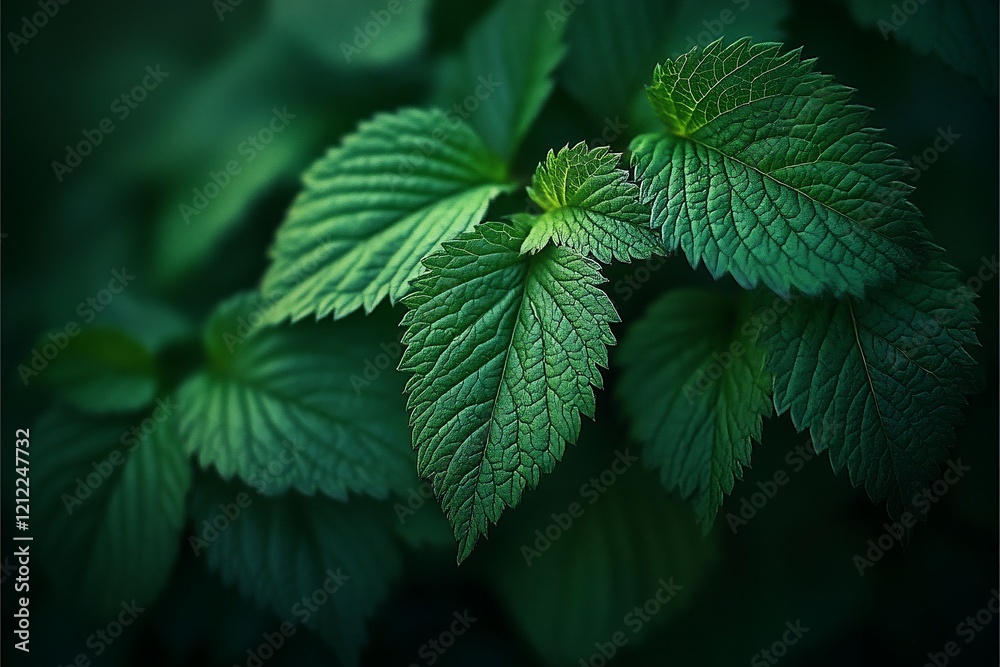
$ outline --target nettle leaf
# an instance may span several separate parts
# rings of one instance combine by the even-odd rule
[[[532,228],[521,247],[522,253],[539,251],[551,241],[571,247],[604,263],[610,263],[613,258],[619,261],[628,261],[632,258],[646,259],[661,247],[657,236],[649,226],[649,208],[639,202],[639,187],[628,180],[628,171],[617,168],[621,156],[604,146],[589,151],[585,143],[566,147],[556,153],[550,150],[545,161],[536,170],[527,194],[544,212],[536,218],[530,218]]]
[[[641,95],[643,84],[650,84],[650,72],[663,57],[675,57],[695,46],[706,46],[717,38],[750,36],[757,41],[777,40],[785,36],[779,26],[790,11],[786,0],[614,0],[588,0],[582,3],[565,4],[573,11],[557,15],[553,22],[567,22],[566,35],[571,55],[560,69],[560,78],[567,90],[597,118],[614,117],[631,107],[634,100]]]
[[[103,326],[84,329],[72,337],[60,332],[40,341],[46,345],[56,346],[51,342],[52,336],[65,338],[65,345],[40,376],[42,381],[74,407],[84,412],[101,413],[127,412],[139,409],[150,403],[155,396],[158,384],[158,372],[153,355],[134,337],[119,328]]]
[[[292,492],[276,498],[259,497],[250,488],[238,483],[226,484],[211,475],[201,475],[191,496],[195,530],[189,542],[196,555],[206,557],[209,568],[258,606],[272,610],[282,622],[309,627],[331,646],[345,665],[357,665],[366,637],[365,623],[388,593],[389,586],[400,571],[399,554],[387,521],[391,521],[391,512],[372,502],[359,499],[344,503],[317,496],[308,498]]]
[[[761,441],[762,418],[771,414],[771,377],[764,367],[764,352],[755,345],[756,325],[750,319],[749,298],[702,289],[677,289],[664,295],[650,307],[646,315],[629,329],[618,353],[623,372],[616,391],[622,407],[631,419],[633,436],[644,443],[643,452],[646,465],[659,468],[664,487],[693,502],[697,518],[707,533],[724,499],[750,462],[752,440]]]
[[[615,343],[608,323],[620,321],[611,301],[597,286],[604,281],[597,264],[564,247],[550,246],[534,255],[519,254],[528,229],[490,222],[458,238],[424,261],[429,271],[414,283],[414,292],[403,301],[410,309],[404,318],[406,349],[399,369],[413,373],[406,386],[414,446],[418,451],[418,474],[429,478],[459,541],[459,562],[468,556],[479,536],[498,520],[505,507],[517,505],[526,486],[536,487],[541,473],[551,471],[569,443],[575,443],[580,427],[580,414],[594,417],[595,401],[592,386],[603,386],[598,366],[607,367],[607,346]]]
[[[681,249],[695,268],[702,261],[716,279],[727,272],[745,289],[762,284],[785,296],[793,287],[805,294],[862,295],[866,286],[890,282],[917,264],[922,255],[923,230],[917,209],[903,196],[911,189],[898,181],[908,170],[874,129],[866,127],[868,109],[848,103],[852,91],[813,71],[814,60],[800,61],[798,50],[779,55],[780,44],[754,44],[744,39],[724,48],[719,41],[702,50],[697,48],[657,68],[648,95],[666,131],[638,136],[631,144],[632,158],[644,201],[652,202],[652,221],[668,250]]]
[[[304,187],[279,230],[271,254],[273,262],[265,274],[262,290],[269,303],[268,321],[298,320],[309,315],[342,317],[362,307],[369,313],[387,295],[393,303],[407,292],[410,280],[422,271],[418,262],[445,241],[472,227],[482,219],[492,199],[510,186],[504,184],[505,168],[465,123],[438,110],[407,109],[393,114],[377,114],[310,168],[304,176]]]
[[[205,339],[210,367],[187,381],[178,392],[180,407],[180,430],[186,451],[193,453],[203,467],[213,466],[226,481],[236,476],[263,493],[276,494],[294,489],[306,494],[322,493],[345,501],[350,490],[384,499],[391,491],[403,492],[411,485],[413,460],[402,395],[403,378],[393,370],[402,350],[394,338],[396,329],[386,320],[380,328],[372,318],[355,317],[339,322],[304,323],[276,328],[255,328],[267,307],[257,294],[249,293],[232,298],[219,307],[206,328]]]
[[[962,74],[975,79],[989,93],[996,96],[998,89],[998,8],[997,3],[991,0],[948,0],[929,2],[925,0],[917,5],[905,5],[894,0],[851,0],[849,4],[852,13],[859,22],[874,27],[885,40],[891,36],[903,43],[909,44],[918,52],[925,55],[933,52],[944,62]]]
[[[58,589],[78,591],[80,598],[89,600],[95,613],[102,617],[121,610],[120,604],[135,601],[140,607],[152,603],[166,584],[176,556],[184,520],[184,502],[191,480],[190,465],[173,432],[176,407],[171,400],[160,399],[152,412],[125,417],[92,417],[62,407],[47,412],[31,431],[31,456],[34,508],[33,527],[40,527],[60,548],[43,550],[48,572]]]
[[[973,327],[978,317],[971,292],[959,282],[957,271],[936,258],[892,287],[870,290],[864,302],[853,299],[798,300],[786,314],[762,332],[760,344],[768,351],[768,366],[774,375],[774,402],[779,413],[789,411],[797,430],[810,429],[817,450],[829,449],[831,463],[836,473],[847,467],[852,484],[864,487],[874,502],[888,501],[888,511],[895,518],[912,509],[914,497],[926,484],[936,479],[955,437],[952,425],[960,421],[965,394],[974,390],[973,361],[966,348],[978,344]]]
[[[558,10],[559,0],[501,0],[467,35],[462,49],[455,60],[446,62],[436,99],[451,117],[461,117],[474,127],[493,151],[510,161],[549,96],[554,85],[552,74],[564,55],[565,48],[561,41],[563,29],[561,24],[552,24],[549,16]]]

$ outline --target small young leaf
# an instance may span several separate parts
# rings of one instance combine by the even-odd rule
[[[347,504],[321,497],[307,498],[292,492],[276,498],[258,497],[250,488],[237,483],[225,484],[210,474],[198,477],[192,496],[195,533],[188,540],[195,555],[206,557],[209,569],[219,573],[226,584],[237,587],[243,596],[273,611],[282,622],[309,627],[333,648],[344,665],[356,666],[366,638],[365,623],[385,596],[400,567],[399,556],[387,523],[392,513],[370,501],[356,500]],[[202,537],[203,525],[214,526],[221,516],[229,525],[210,541]],[[239,514],[228,518],[222,513],[224,507]]]
[[[484,223],[425,260],[428,272],[415,281],[413,293],[403,301],[410,309],[404,318],[406,349],[399,369],[412,372],[407,388],[414,447],[418,449],[418,474],[429,478],[459,541],[459,562],[468,556],[479,536],[498,520],[505,507],[517,505],[526,486],[536,487],[541,473],[551,471],[569,443],[575,443],[580,427],[580,413],[593,418],[595,402],[592,386],[603,386],[598,366],[607,367],[607,346],[615,343],[608,323],[619,321],[613,305],[597,286],[604,281],[595,263],[566,248],[551,246],[534,255],[521,255],[519,251],[527,232],[523,225],[513,229],[500,223]]]
[[[247,292],[222,304],[209,322],[204,338],[211,367],[190,379],[179,391],[180,431],[186,450],[195,454],[202,467],[214,466],[225,480],[237,476],[263,494],[279,494],[293,488],[305,494],[322,493],[345,501],[349,490],[383,498],[391,491],[404,491],[412,482],[412,457],[402,395],[403,378],[392,369],[402,351],[391,325],[380,329],[370,318],[353,317],[339,322],[304,323],[276,328],[251,329],[267,308],[258,295]]]
[[[628,172],[617,168],[620,156],[603,146],[589,151],[583,142],[571,148],[567,147],[556,153],[550,151],[544,163],[540,164],[528,189],[529,196],[545,213],[531,221],[532,229],[521,248],[521,252],[537,252],[550,242],[569,246],[604,263],[610,263],[612,259],[628,262],[631,258],[646,259],[661,247],[657,236],[649,226],[649,207],[640,203],[638,186],[628,180]]]
[[[61,407],[48,412],[31,431],[32,495],[35,506],[32,526],[41,528],[60,547],[42,551],[49,573],[58,589],[79,591],[79,599],[88,600],[101,618],[121,611],[121,603],[135,600],[140,607],[152,603],[167,582],[176,555],[184,519],[184,502],[191,480],[191,467],[172,430],[175,407],[168,398],[150,413],[132,417],[94,418]]]
[[[550,22],[549,16],[558,10],[559,0],[501,0],[485,18],[469,32],[457,60],[444,69],[440,90],[435,98],[442,107],[468,121],[478,132],[490,149],[508,161],[516,154],[519,145],[546,101],[553,87],[552,73],[563,57],[565,48],[561,41],[563,25]]]
[[[644,318],[629,329],[618,354],[623,371],[617,390],[621,405],[632,420],[632,435],[644,443],[643,454],[647,465],[659,467],[664,487],[694,502],[697,519],[707,533],[725,497],[750,461],[752,440],[761,440],[762,417],[771,414],[771,377],[764,368],[764,353],[754,344],[754,328],[749,316],[748,299],[702,289],[672,290],[653,304]]]
[[[638,136],[630,145],[643,200],[652,203],[652,220],[668,250],[682,249],[694,267],[703,262],[715,278],[728,272],[745,289],[762,284],[784,296],[794,287],[805,294],[863,295],[865,286],[889,283],[916,265],[923,254],[923,230],[917,209],[902,195],[910,189],[897,181],[906,174],[906,164],[892,157],[892,147],[878,140],[879,132],[866,127],[867,108],[848,103],[852,91],[813,70],[814,60],[800,61],[798,50],[779,55],[780,44],[754,44],[742,39],[726,48],[718,41],[703,50],[699,48],[657,67],[648,96],[666,131]]]
[[[369,313],[386,295],[393,303],[408,291],[409,281],[421,271],[419,261],[443,242],[479,223],[493,197],[508,187],[504,184],[505,168],[465,123],[438,110],[407,109],[394,114],[379,114],[314,165],[304,176],[304,191],[297,197],[279,231],[271,253],[273,261],[264,278],[262,290],[269,303],[268,320],[274,323],[290,317],[294,322],[311,314],[321,318],[333,313],[337,319],[363,307]]]
[[[897,519],[905,512],[915,513],[912,505],[923,486],[935,480],[954,440],[953,425],[961,420],[965,394],[974,390],[973,361],[966,348],[977,344],[974,328],[979,313],[972,303],[974,294],[958,281],[956,270],[936,258],[889,289],[871,289],[865,301],[824,299],[820,301],[801,299],[786,314],[762,332],[760,343],[768,352],[767,364],[774,375],[774,401],[779,414],[789,410],[796,429],[810,429],[817,451],[829,449],[831,463],[836,473],[847,467],[852,484],[863,485],[874,502],[888,501],[889,514]]]

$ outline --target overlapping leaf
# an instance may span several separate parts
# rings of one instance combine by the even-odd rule
[[[403,380],[393,369],[401,353],[394,327],[382,319],[355,317],[338,322],[304,323],[276,328],[255,328],[267,306],[256,294],[242,294],[221,305],[206,329],[205,344],[211,360],[210,368],[191,378],[179,391],[181,433],[186,450],[194,454],[203,467],[213,466],[227,481],[235,475],[262,493],[277,494],[293,488],[306,494],[320,492],[343,500],[350,490],[383,498],[391,491],[405,491],[411,482],[412,457],[402,395]]]
[[[418,279],[405,302],[410,309],[404,318],[406,350],[399,368],[414,373],[407,386],[413,442],[418,451],[418,474],[430,478],[459,542],[459,561],[468,556],[478,538],[506,507],[517,505],[526,486],[535,487],[542,473],[551,471],[568,444],[577,440],[581,414],[594,417],[595,401],[592,387],[603,385],[598,366],[607,366],[607,345],[615,343],[608,324],[619,320],[613,306],[598,286],[603,280],[595,263],[564,247],[550,246],[536,254],[519,254],[528,229],[486,222],[425,260],[429,272]]]
[[[904,196],[910,189],[898,182],[908,169],[867,125],[867,109],[850,103],[851,90],[812,70],[814,60],[800,61],[798,50],[780,54],[781,45],[740,40],[726,48],[719,41],[704,49],[697,48],[656,68],[648,97],[665,127],[665,132],[641,135],[631,143],[632,157],[644,201],[652,203],[652,220],[668,250],[681,249],[694,267],[703,262],[715,278],[728,273],[746,289],[762,284],[783,296],[794,288],[806,294],[862,295],[866,286],[889,283],[917,264],[922,255],[922,228],[917,210]]]
[[[301,624],[313,630],[333,648],[345,665],[357,665],[366,637],[365,623],[386,595],[391,582],[398,574],[400,565],[398,552],[387,524],[386,508],[360,500],[344,503],[321,497],[307,498],[293,492],[274,498],[258,497],[250,488],[238,483],[225,484],[209,475],[201,475],[192,496],[195,530],[189,541],[198,556],[206,559],[209,567],[253,602],[274,612],[280,620],[297,628]],[[207,531],[213,524],[226,526],[224,530]],[[223,509],[229,509],[230,518],[223,515]]]
[[[272,323],[287,318],[297,320],[313,314],[319,319],[333,313],[337,319],[363,307],[368,313],[387,296],[394,302],[407,292],[410,280],[420,272],[419,261],[446,240],[468,229],[481,220],[492,198],[504,190],[505,167],[490,153],[470,127],[456,117],[434,110],[407,109],[394,114],[379,114],[315,164],[304,176],[304,190],[293,204],[271,250],[272,262],[264,278],[262,290],[269,303],[268,318]]]
[[[32,527],[44,532],[58,548],[46,549],[41,553],[53,582],[62,590],[77,591],[101,618],[121,611],[121,603],[151,604],[167,582],[177,551],[184,519],[184,501],[191,482],[190,465],[173,432],[176,407],[172,400],[160,400],[152,412],[129,417],[95,418],[58,407],[46,414],[32,430],[28,458],[31,468]]]
[[[474,127],[493,151],[509,160],[516,154],[518,147],[550,94],[554,84],[552,74],[566,50],[562,43],[563,23],[552,21],[551,17],[561,13],[559,0],[502,0],[467,35],[463,48],[455,59],[447,63],[436,101],[454,117],[461,117]]]
[[[618,354],[624,371],[617,389],[620,403],[631,419],[633,435],[644,443],[643,452],[646,465],[658,467],[665,487],[694,502],[697,518],[707,532],[725,497],[750,461],[752,440],[760,441],[763,416],[771,414],[771,378],[764,368],[764,353],[755,345],[756,325],[751,319],[744,299],[702,289],[672,290],[653,304],[645,317],[630,328]]]
[[[529,196],[544,211],[540,217],[531,220],[532,229],[522,245],[521,252],[536,252],[550,242],[569,246],[604,263],[613,260],[628,261],[632,258],[646,259],[660,247],[658,238],[649,226],[649,208],[640,203],[638,186],[628,180],[628,172],[617,168],[620,156],[603,146],[589,151],[583,142],[571,148],[567,147],[556,153],[550,151],[545,161],[538,167],[528,190]]]
[[[768,366],[774,375],[774,402],[779,413],[789,411],[797,429],[810,429],[817,450],[829,449],[831,463],[837,473],[847,467],[852,483],[865,488],[875,502],[887,501],[890,514],[896,518],[913,510],[914,499],[924,486],[936,479],[955,437],[953,427],[960,420],[965,394],[974,390],[973,361],[967,350],[977,343],[973,326],[978,318],[971,291],[957,280],[957,271],[937,258],[891,287],[871,290],[864,302],[855,299],[810,301],[803,299],[762,333],[761,344],[768,352]]]

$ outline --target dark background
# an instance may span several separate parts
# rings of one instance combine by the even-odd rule
[[[16,370],[42,332],[75,318],[76,303],[106,284],[110,270],[125,265],[138,276],[129,296],[162,302],[199,325],[219,300],[257,284],[266,266],[265,252],[307,166],[372,112],[426,103],[437,56],[452,50],[490,3],[436,1],[429,12],[423,49],[400,59],[391,51],[408,45],[386,43],[386,64],[346,66],[340,57],[338,3],[241,3],[220,22],[210,2],[81,2],[70,2],[16,54],[5,37],[2,52],[2,251],[3,541],[0,558],[10,553],[12,431],[31,424],[54,400],[42,390],[22,385]],[[787,621],[810,629],[780,662],[789,665],[920,665],[952,639],[962,646],[954,665],[997,664],[997,618],[967,645],[956,634],[956,625],[985,607],[997,587],[997,281],[985,282],[978,301],[982,393],[971,397],[954,454],[972,470],[935,506],[907,546],[897,544],[860,577],[851,560],[884,532],[885,511],[831,470],[825,454],[808,463],[748,524],[732,535],[724,516],[786,465],[785,454],[806,441],[785,416],[768,420],[746,479],[738,483],[706,541],[679,537],[673,552],[693,574],[683,598],[613,660],[615,665],[744,664],[781,637]],[[555,665],[563,647],[607,641],[610,634],[578,638],[581,619],[608,613],[605,586],[571,567],[516,573],[519,545],[575,498],[580,482],[605,468],[615,450],[631,445],[608,392],[599,392],[598,415],[555,473],[504,519],[459,569],[450,544],[407,552],[402,576],[371,623],[364,665],[428,664],[417,651],[449,625],[453,612],[469,609],[478,620],[437,665]],[[943,64],[858,26],[842,3],[799,0],[784,25],[785,43],[819,59],[819,69],[858,89],[857,102],[873,107],[872,122],[906,159],[931,145],[942,127],[961,136],[921,177],[913,198],[951,262],[968,277],[997,252],[997,100]],[[245,665],[246,651],[279,622],[270,612],[256,610],[183,549],[162,598],[95,665]],[[103,620],[88,615],[86,601],[48,585],[44,570],[35,566],[32,586],[33,650],[29,661],[11,648],[12,581],[5,568],[3,594],[3,657],[8,664],[67,665]],[[219,203],[191,229],[179,226],[176,207],[231,157],[248,131],[264,125],[272,107],[287,106],[299,116],[250,177],[226,189]],[[601,134],[602,121],[589,117],[557,86],[520,152],[515,172],[528,176],[547,150]],[[159,62],[170,75],[60,184],[50,164],[109,112],[109,104]],[[654,475],[636,469],[615,495],[647,520],[632,529],[655,531],[668,511],[675,522],[694,525],[689,511],[663,496]],[[662,288],[711,280],[674,257],[631,300],[616,303],[625,323],[638,317]],[[336,664],[336,660],[317,637],[301,631],[268,665]],[[10,0],[1,8],[4,36],[38,6]],[[175,351],[178,374],[198,363],[197,352]],[[60,549],[55,536],[36,538],[35,550]],[[524,203],[513,198],[497,203],[496,213],[516,211]],[[611,285],[631,268],[610,267]],[[614,386],[614,358],[606,383]],[[614,142],[622,151],[630,136]]]

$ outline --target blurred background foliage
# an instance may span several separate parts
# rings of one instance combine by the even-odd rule
[[[292,197],[300,172],[372,112],[448,99],[449,73],[462,66],[464,41],[494,3],[413,0],[357,54],[343,48],[385,0],[69,3],[15,51],[8,37],[1,66],[4,104],[2,170],[3,377],[3,614],[12,613],[13,430],[33,425],[57,402],[99,410],[107,388],[53,369],[44,383],[21,381],[18,370],[42,335],[72,321],[111,331],[88,348],[95,359],[139,382],[141,403],[164,394],[204,361],[198,332],[215,304],[260,282],[267,249]],[[371,610],[367,642],[361,650],[361,665],[432,664],[424,646],[467,609],[477,620],[434,665],[584,665],[618,629],[632,637],[625,615],[672,576],[684,589],[619,652],[613,663],[623,665],[746,665],[798,620],[811,630],[781,660],[788,665],[919,664],[957,638],[963,651],[954,664],[997,664],[997,618],[968,646],[956,636],[956,625],[985,606],[997,584],[997,277],[985,281],[979,291],[982,392],[971,399],[954,454],[972,469],[932,511],[906,547],[896,545],[859,577],[852,558],[881,536],[886,518],[845,476],[834,477],[824,454],[791,474],[791,481],[734,535],[724,518],[780,470],[789,471],[786,455],[806,442],[785,416],[767,421],[751,467],[704,539],[698,533],[690,509],[666,495],[654,475],[637,464],[529,568],[521,553],[581,492],[581,485],[608,468],[617,451],[639,451],[607,391],[599,393],[597,423],[588,423],[563,463],[510,511],[464,566],[454,566],[454,545],[433,500],[399,523],[392,505],[420,500],[398,496],[339,518],[331,500],[286,498],[301,505],[271,531],[248,537],[264,557],[290,535],[309,541],[314,522],[355,520],[371,511],[373,525],[383,521],[395,549],[386,587],[355,600],[357,614]],[[723,27],[727,40],[746,35],[802,47],[819,69],[858,90],[856,101],[874,108],[871,119],[906,160],[933,145],[941,130],[959,138],[920,174],[913,198],[948,259],[969,277],[996,259],[997,207],[996,7],[971,22],[993,48],[982,51],[975,79],[948,64],[965,41],[946,31],[968,29],[936,14],[945,0],[929,0],[905,29],[884,40],[876,21],[897,6],[887,1],[711,0],[710,2],[566,2],[568,48],[555,87],[512,162],[525,181],[549,149],[604,136],[619,151],[652,121],[635,88],[650,76],[653,63],[685,51]],[[77,584],[87,579],[85,555],[68,548],[68,532],[100,537],[69,521],[66,528],[35,523],[31,664],[70,664],[81,652],[100,665],[247,665],[247,656],[283,619],[265,605],[248,604],[224,566],[187,548],[199,506],[214,493],[235,494],[197,472],[175,563],[157,601],[108,650],[96,658],[87,638],[112,618],[101,612],[100,596]],[[649,273],[640,289],[612,289],[635,277],[636,266],[608,268],[609,292],[627,326],[666,288],[713,283],[703,270],[693,272],[680,257]],[[182,205],[231,160],[240,160],[248,137],[284,108],[296,118],[199,213],[184,221]],[[322,632],[298,631],[267,665],[338,664]],[[52,170],[68,146],[111,116],[116,128],[60,182]],[[107,285],[113,270],[128,269],[135,281],[90,323],[82,318],[78,305]],[[141,81],[148,65],[170,73],[125,119],[110,110],[120,95]],[[8,1],[1,8],[5,36],[38,9],[36,1]],[[80,457],[86,471],[88,436],[66,426],[58,455]],[[490,215],[503,215],[525,209],[523,193],[498,200]],[[149,564],[174,555],[176,546],[147,539]],[[383,304],[385,341],[403,312]],[[32,488],[34,504],[59,489]],[[25,658],[4,641],[4,661]],[[147,562],[120,564],[141,576]],[[616,381],[613,351],[607,386]]]

